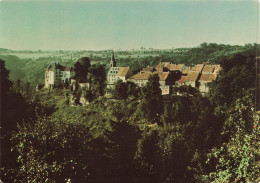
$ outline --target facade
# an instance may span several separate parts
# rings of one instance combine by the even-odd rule
[[[198,85],[198,81],[200,76],[200,72],[192,71],[191,73],[190,71],[185,79],[185,85],[191,85],[193,87],[197,87]]]
[[[132,70],[131,71],[130,67],[116,67],[116,62],[114,57],[114,53],[113,52],[110,63],[110,68],[107,74],[107,88],[114,88],[114,85],[116,81],[121,80],[124,82],[126,82],[126,81],[129,77],[133,75]]]
[[[148,81],[148,79],[152,73],[153,72],[141,72],[137,74],[132,76],[127,80],[130,81],[134,83],[138,86],[141,87],[145,86],[145,85]]]
[[[157,74],[159,78],[159,82],[162,93],[162,95],[166,95],[171,93],[171,87],[174,83],[174,78],[172,73],[170,72],[159,72],[159,74],[156,70],[156,72],[145,72],[141,71],[141,72],[135,75],[134,75],[127,80],[130,81],[134,83],[138,86],[141,87],[145,86],[148,81],[149,77],[153,74]]]
[[[202,73],[200,78],[198,82],[199,82],[199,91],[202,93],[207,93],[209,90],[209,83],[210,83],[214,80],[216,80],[218,75],[213,73]]]
[[[73,68],[71,67],[67,67],[63,66],[58,63],[56,64],[55,62],[54,66],[51,65],[47,67],[46,71],[45,72],[45,87],[48,88],[52,88],[59,85],[59,84],[70,83],[72,78],[74,78],[75,74],[75,72]]]
[[[132,72],[129,67],[116,67],[116,62],[113,53],[110,64],[110,69],[107,76],[108,88],[114,85],[114,81],[115,82],[120,79],[123,81],[130,81],[134,83],[138,86],[141,87],[145,86],[148,81],[148,78],[153,74],[157,74],[160,79],[159,81],[161,90],[162,90],[162,95],[168,95],[172,93],[172,88],[174,85],[179,86],[185,85],[189,85],[193,87],[198,88],[201,93],[207,93],[209,90],[209,84],[215,80],[216,80],[219,74],[222,69],[220,65],[214,65],[207,63],[198,64],[192,67],[187,67],[183,64],[173,64],[169,62],[160,62],[155,68],[148,66],[142,69],[138,74],[132,75]]]

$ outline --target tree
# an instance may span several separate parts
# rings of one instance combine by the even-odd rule
[[[115,84],[115,88],[113,92],[113,96],[116,98],[126,99],[127,97],[127,91],[128,87],[127,89],[127,84],[121,80],[118,80]]]
[[[113,91],[113,96],[116,98],[123,99],[127,99],[128,97],[132,97],[137,98],[138,96],[139,90],[136,84],[132,82],[129,81],[125,82],[121,81],[123,80],[118,80],[115,84],[115,89]]]
[[[91,66],[89,72],[90,74],[89,78],[90,78],[91,89],[95,94],[96,92],[99,96],[103,96],[104,94],[106,85],[105,84],[106,80],[106,76],[105,65],[97,64],[95,64]]]
[[[90,65],[90,61],[88,57],[83,57],[79,59],[74,65],[75,75],[75,79],[79,81],[81,83],[87,82],[87,75],[89,71]]]
[[[259,114],[254,112],[253,95],[244,92],[245,96],[241,99],[237,99],[234,105],[227,113],[229,113],[229,116],[226,121],[224,127],[223,134],[229,136],[228,141],[223,143],[220,147],[212,149],[212,151],[208,154],[208,158],[207,162],[213,169],[207,177],[211,182],[236,182],[234,181],[243,182],[259,182],[260,178],[259,179],[260,168],[258,163],[256,163],[259,159],[260,154],[259,151],[259,145],[257,137],[257,132],[259,129]]]
[[[33,118],[34,114],[30,109],[30,106],[26,103],[24,99],[20,93],[16,93],[11,90],[12,83],[9,79],[9,71],[5,67],[5,62],[0,59],[0,72],[1,76],[0,87],[0,96],[1,94],[0,107],[1,111],[0,112],[1,122],[0,126],[1,138],[0,136],[1,150],[0,156],[1,164],[1,175],[4,175],[0,178],[5,182],[12,182],[10,178],[12,176],[12,172],[10,172],[10,169],[16,167],[17,165],[15,161],[16,153],[11,151],[11,144],[10,140],[13,132],[17,131],[17,124],[21,123],[23,119],[28,119],[29,117]]]
[[[12,83],[9,79],[9,72],[10,71],[6,70],[5,66],[5,62],[1,59],[0,60],[0,64],[1,80],[1,101],[5,100],[4,99],[4,95],[5,97],[10,91],[12,84]]]
[[[20,93],[22,88],[21,87],[21,80],[19,79],[15,81],[14,88],[16,92],[16,93]]]
[[[238,98],[244,96],[242,95],[241,95],[243,90],[256,87],[255,86],[255,62],[253,57],[249,56],[244,56],[240,54],[235,54],[228,58],[221,61],[221,64],[223,68],[223,71],[218,79],[212,83],[212,85],[210,93],[210,97],[212,101],[215,105],[225,105],[229,106],[231,104]]]
[[[160,90],[159,78],[157,74],[152,74],[148,79],[148,83],[142,88],[141,93],[141,102],[140,104],[142,113],[144,118],[145,118],[152,123],[155,122],[159,122],[160,116],[163,110],[162,103],[161,88]]]

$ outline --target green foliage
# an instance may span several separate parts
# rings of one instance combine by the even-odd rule
[[[163,108],[162,107],[162,99],[161,92],[158,75],[154,74],[155,75],[151,75],[148,79],[148,83],[142,88],[141,93],[141,98],[140,109],[142,112],[144,118],[145,118],[152,123],[155,122],[159,122],[160,116],[162,112]]]
[[[118,80],[115,84],[115,89],[112,91],[113,95],[114,98],[123,99],[127,99],[128,97],[132,97],[136,98],[138,97],[139,89],[136,85],[135,83],[129,81],[125,82],[121,81],[123,80]]]
[[[256,77],[255,74],[255,61],[253,57],[244,56],[239,54],[237,54],[221,61],[221,64],[223,68],[223,71],[219,78],[214,82],[213,83],[211,90],[211,95],[210,97],[215,104],[218,105],[229,105],[233,102],[238,98],[243,96],[242,91],[246,89],[253,88],[254,88],[255,82],[254,82]]]
[[[74,108],[65,108],[53,114],[52,118],[40,118],[34,121],[30,121],[19,126],[19,131],[14,135],[12,140],[16,143],[14,148],[18,153],[17,161],[19,164],[18,169],[13,169],[16,171],[15,181],[34,182],[61,182],[68,178],[76,182],[83,182],[87,181],[94,182],[118,182],[127,181],[130,172],[134,173],[134,163],[133,158],[136,151],[136,143],[139,136],[139,129],[131,125],[124,121],[113,121],[105,118],[91,109],[85,110],[80,107]]]
[[[95,64],[91,66],[89,71],[90,75],[89,77],[90,79],[91,90],[95,93],[96,93],[100,96],[102,96],[104,95],[106,84],[105,86],[106,79],[106,75],[105,66],[100,64]]]
[[[211,181],[216,182],[231,182],[240,180],[242,182],[257,182],[260,180],[258,176],[260,172],[259,171],[259,165],[255,163],[259,158],[260,155],[259,150],[259,146],[257,136],[258,125],[259,119],[259,114],[257,113],[254,114],[254,108],[252,104],[252,95],[248,94],[241,99],[237,99],[235,104],[228,112],[230,114],[226,121],[222,134],[230,136],[227,141],[222,144],[221,147],[212,150],[212,152],[208,154],[208,159],[207,163],[211,163],[212,166],[216,163],[214,171],[210,173],[208,177]]]
[[[83,57],[79,59],[74,65],[75,75],[75,79],[79,81],[80,83],[84,83],[87,82],[87,77],[90,66],[90,59],[87,57]]]
[[[28,74],[13,86],[8,78],[9,74],[1,59],[1,82],[4,86],[1,90],[1,119],[1,148],[2,163],[1,172],[5,175],[0,178],[5,182],[63,182],[68,178],[74,182],[116,183],[127,182],[135,183],[144,182],[164,183],[177,182],[259,182],[259,165],[254,163],[259,161],[259,146],[257,134],[259,130],[259,114],[254,111],[253,101],[255,69],[253,56],[256,45],[234,46],[202,43],[199,47],[188,49],[178,49],[166,51],[150,51],[152,56],[148,57],[144,52],[141,57],[129,52],[130,57],[126,57],[124,52],[118,52],[119,58],[119,64],[134,66],[136,70],[148,65],[155,65],[161,61],[170,61],[174,63],[184,63],[191,65],[203,61],[222,64],[223,69],[218,79],[212,83],[209,95],[202,96],[197,89],[187,86],[173,88],[173,95],[163,98],[159,87],[159,79],[157,75],[152,75],[146,86],[140,89],[133,83],[117,81],[113,100],[104,97],[106,76],[104,65],[94,64],[81,76],[90,82],[90,89],[85,89],[77,86],[75,91],[57,88],[52,90],[43,89],[34,93],[32,89],[37,79],[31,79],[44,74],[45,66],[49,61],[45,58],[34,59],[34,62],[23,60],[19,67]],[[90,103],[85,106],[71,106],[70,99],[71,95],[78,97],[85,97]],[[91,52],[90,58],[96,60],[109,59],[108,53],[102,52]],[[83,51],[77,53],[78,58],[87,53]],[[72,65],[73,59],[69,59],[66,63]],[[12,144],[10,140],[12,134]]]

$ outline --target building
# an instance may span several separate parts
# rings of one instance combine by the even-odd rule
[[[137,86],[141,87],[145,86],[145,85],[148,81],[148,79],[152,73],[153,72],[140,72],[137,74],[132,76],[127,80],[130,81],[136,84]]]
[[[180,79],[175,82],[177,86],[180,86],[185,85],[185,80],[186,82],[187,75],[185,76],[186,75],[182,75]]]
[[[75,72],[73,68],[71,67],[67,67],[63,66],[58,63],[56,64],[55,62],[54,66],[51,65],[47,67],[46,71],[45,72],[45,87],[48,88],[53,88],[61,84],[68,83],[68,84],[70,83],[72,78],[74,78],[75,74]]]
[[[158,71],[153,72],[149,71],[151,72],[145,71],[147,72],[141,71],[137,74],[132,76],[127,80],[134,83],[138,86],[141,87],[145,86],[148,81],[149,77],[153,74],[157,74],[159,78],[159,82],[161,91],[162,91],[162,95],[166,95],[171,93],[171,86],[174,85],[175,80],[174,79],[174,75],[170,72],[156,72]]]
[[[215,80],[217,79],[218,75],[213,73],[202,73],[198,81],[199,83],[199,91],[202,93],[207,93],[209,90],[209,83],[210,83]]]
[[[198,81],[200,76],[200,72],[194,71],[190,72],[189,72],[185,79],[185,85],[191,85],[193,87],[198,87]]]
[[[125,82],[129,77],[133,75],[133,73],[130,67],[116,67],[116,61],[114,57],[114,53],[113,51],[110,63],[110,68],[107,74],[107,88],[111,88],[110,89],[114,88],[115,82],[119,80],[121,80]]]
[[[176,71],[175,72],[177,71],[182,72],[184,70],[185,66],[184,64],[173,64],[169,62],[161,62],[156,66],[156,70],[159,72],[165,72],[169,71],[172,72]]]

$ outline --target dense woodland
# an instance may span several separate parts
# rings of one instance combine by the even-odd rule
[[[132,183],[189,183],[214,182],[218,183],[235,182],[260,182],[259,121],[259,115],[256,111],[255,91],[256,81],[256,67],[255,62],[256,45],[234,46],[202,43],[199,47],[188,49],[177,49],[172,52],[157,53],[151,56],[118,57],[117,61],[122,65],[129,65],[137,71],[142,67],[148,65],[153,66],[162,61],[167,61],[189,65],[205,62],[221,64],[223,69],[218,79],[211,84],[209,93],[203,97],[197,89],[187,86],[174,88],[174,92],[167,100],[161,96],[159,86],[159,78],[155,75],[151,76],[146,86],[139,89],[134,83],[118,81],[114,90],[110,92],[113,97],[107,97],[106,84],[106,66],[99,63],[90,65],[86,72],[80,73],[77,77],[91,82],[91,90],[78,87],[74,90],[67,86],[63,86],[52,90],[43,89],[35,92],[35,84],[43,82],[45,68],[51,61],[47,58],[37,60],[23,59],[8,55],[0,55],[1,71],[1,181],[6,182],[66,182],[69,178],[70,182],[115,183],[127,182]],[[79,100],[74,100],[73,106],[69,96],[76,98],[83,96],[90,102],[85,106],[80,105]],[[77,62],[72,60],[65,62],[72,65],[79,65],[84,62],[80,58]],[[102,57],[105,64],[109,62],[109,52]]]

